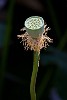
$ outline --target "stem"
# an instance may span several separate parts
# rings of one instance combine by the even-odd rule
[[[37,75],[38,70],[38,66],[39,56],[38,52],[34,52],[34,56],[33,69],[31,78],[30,89],[31,100],[36,100],[36,95],[35,88]]]

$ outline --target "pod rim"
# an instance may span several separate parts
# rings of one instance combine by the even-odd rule
[[[26,28],[30,29],[31,30],[37,30],[44,26],[44,21],[42,17],[38,16],[32,16],[28,18],[27,18],[24,24]],[[29,28],[27,25],[27,21],[32,18],[39,18],[42,22],[41,26],[39,28],[33,29]]]

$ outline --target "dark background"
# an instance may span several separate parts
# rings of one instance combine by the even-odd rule
[[[37,79],[36,90],[37,96],[37,100],[67,100],[67,45],[66,47],[67,41],[67,0],[0,0],[0,100],[6,100],[4,99],[11,100],[15,99],[20,100],[30,100],[30,94],[29,92],[30,82],[33,66],[33,51],[27,50],[29,51],[25,51],[23,46],[22,43],[20,44],[21,39],[18,40],[17,37],[18,34],[23,34],[20,31],[21,28],[24,27],[24,23],[26,19],[27,18],[31,16],[40,16],[44,18],[44,20],[51,29],[48,33],[49,38],[53,38],[53,42],[46,50],[44,49],[41,50],[40,60],[40,64]]]

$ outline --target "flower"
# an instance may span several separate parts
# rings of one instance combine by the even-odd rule
[[[29,49],[39,52],[37,53],[40,53],[40,50],[45,47],[45,49],[48,45],[48,42],[51,42],[49,43],[53,42],[53,39],[49,38],[47,35],[48,30],[50,30],[49,26],[48,28],[46,24],[44,24],[44,21],[42,17],[36,16],[32,16],[28,18],[27,18],[25,22],[25,27],[20,30],[23,31],[25,30],[26,32],[25,33],[21,35],[17,35],[18,38],[22,38],[22,41],[20,42],[23,42],[24,47],[27,51]]]

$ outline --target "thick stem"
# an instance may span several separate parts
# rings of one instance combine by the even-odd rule
[[[37,75],[38,69],[39,56],[38,52],[34,52],[34,56],[33,65],[33,69],[31,78],[30,89],[31,100],[36,100],[36,95],[35,88]]]

